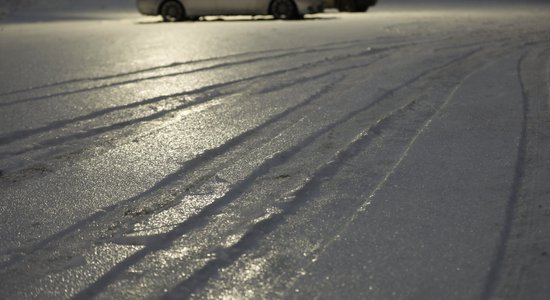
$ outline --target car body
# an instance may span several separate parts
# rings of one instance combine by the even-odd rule
[[[286,19],[295,19],[309,13],[318,13],[323,11],[323,0],[137,0],[137,7],[140,13],[147,15],[162,15],[165,21],[178,21],[186,19],[197,19],[202,16],[213,15],[273,15],[277,18]],[[283,9],[283,13],[277,12]],[[284,12],[285,8],[289,12]]]

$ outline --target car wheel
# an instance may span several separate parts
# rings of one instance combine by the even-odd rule
[[[160,9],[160,13],[162,17],[164,22],[174,22],[183,21],[186,17],[184,8],[180,2],[178,1],[172,0],[168,0],[163,3]]]
[[[290,0],[273,0],[270,7],[270,10],[275,19],[280,19],[287,20],[298,19],[300,16],[294,1]]]

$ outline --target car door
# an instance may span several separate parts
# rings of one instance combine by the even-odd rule
[[[217,5],[222,14],[236,15],[243,14],[259,14],[259,0],[217,0]]]
[[[193,16],[200,16],[214,14],[219,14],[217,3],[218,0],[181,0],[184,6],[188,15]]]

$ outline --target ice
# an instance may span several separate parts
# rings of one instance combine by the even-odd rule
[[[366,14],[336,13],[309,15],[303,20],[286,22],[249,16],[210,18],[206,21],[163,24],[158,17],[139,17],[132,1],[59,1],[0,2],[9,15],[0,26],[0,298],[15,299],[82,298],[131,299],[154,298],[199,298],[548,299],[548,250],[549,141],[549,7],[541,4],[476,4],[455,1],[417,4],[404,1],[383,1]]]

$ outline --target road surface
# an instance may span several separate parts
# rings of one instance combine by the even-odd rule
[[[1,23],[0,28],[0,299],[268,298],[373,299],[549,299],[550,266],[550,116],[549,112],[550,8],[541,6],[404,10],[380,7],[366,14],[321,14],[287,22],[245,17],[172,24],[157,23],[159,19],[135,17],[101,20]]]

